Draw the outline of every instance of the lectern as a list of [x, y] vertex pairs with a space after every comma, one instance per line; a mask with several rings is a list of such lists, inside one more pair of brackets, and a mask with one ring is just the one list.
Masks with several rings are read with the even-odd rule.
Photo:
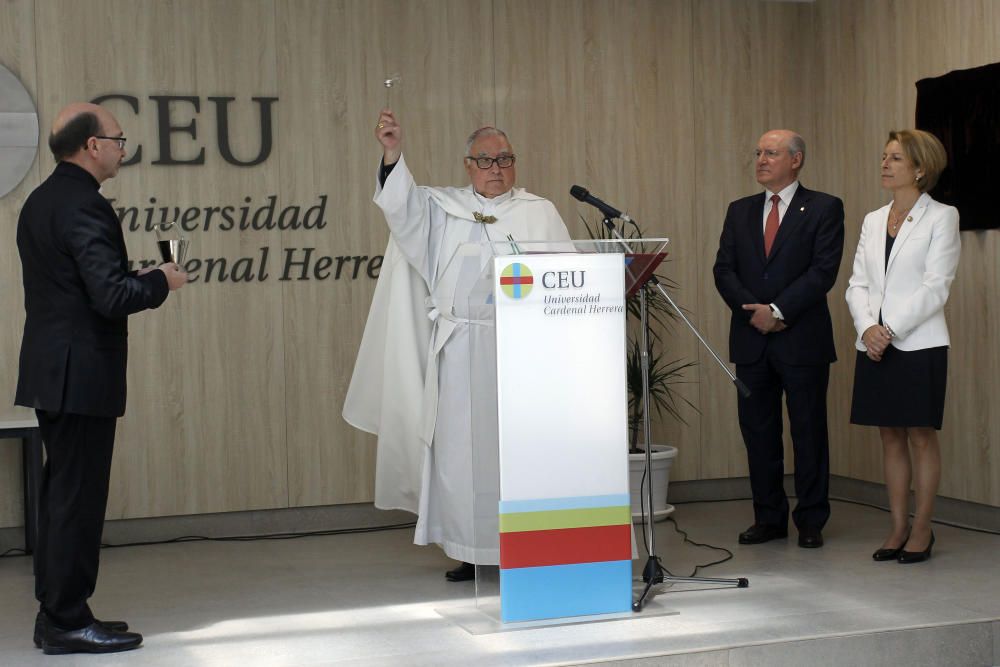
[[[499, 549], [499, 577], [492, 568], [477, 567], [477, 607], [505, 623], [622, 612], [631, 610], [633, 545], [628, 478], [626, 358], [626, 286], [640, 276], [627, 274], [651, 263], [626, 256], [617, 241], [532, 242], [508, 240], [462, 246], [451, 261], [463, 261], [463, 273], [477, 265], [480, 273], [468, 296], [472, 471], [475, 494], [471, 532], [476, 536], [478, 553]], [[662, 253], [664, 239], [643, 245]]]

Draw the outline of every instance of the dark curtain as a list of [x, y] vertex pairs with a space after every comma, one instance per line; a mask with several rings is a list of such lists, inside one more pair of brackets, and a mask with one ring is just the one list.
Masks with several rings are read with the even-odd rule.
[[970, 69], [954, 71], [939, 77], [923, 79], [917, 82], [916, 127], [932, 133], [941, 140], [948, 154], [949, 165], [931, 194], [936, 200], [956, 206], [960, 213], [960, 228], [964, 230], [1000, 228], [1000, 209], [992, 196], [1000, 190], [1000, 63]]

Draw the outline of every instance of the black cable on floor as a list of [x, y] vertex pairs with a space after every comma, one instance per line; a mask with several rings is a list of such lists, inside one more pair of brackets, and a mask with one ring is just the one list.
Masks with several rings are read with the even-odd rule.
[[410, 522], [409, 523], [367, 527], [300, 532], [279, 533], [262, 535], [214, 537], [202, 536], [183, 536], [166, 540], [122, 543], [116, 544], [102, 543], [101, 548], [116, 548], [136, 546], [144, 546], [202, 541], [233, 542], [248, 542], [262, 540], [283, 540], [322, 536], [330, 536], [379, 532], [415, 527], [416, 523]]
[[[712, 549], [728, 554], [724, 558], [704, 564], [696, 565], [692, 573], [687, 577], [695, 577], [700, 570], [729, 561], [735, 556], [729, 549], [708, 544], [699, 543], [689, 539], [688, 534], [679, 527], [679, 525], [673, 517], [668, 517], [667, 521], [673, 524], [675, 531], [680, 534], [685, 542], [694, 546]], [[938, 519], [933, 519], [932, 523], [977, 533], [993, 535], [1000, 535], [1000, 532], [972, 527]], [[649, 549], [647, 534], [645, 528], [646, 523], [645, 496], [642, 492], [645, 485], [646, 477], [644, 472], [640, 486], [640, 504], [642, 519], [642, 526], [643, 542], [648, 555]], [[870, 503], [840, 498], [830, 498], [831, 501], [857, 505], [879, 510], [888, 513], [888, 509], [884, 507]], [[674, 505], [680, 505], [698, 503], [712, 503], [745, 500], [753, 500], [748, 498], [734, 498], [722, 500], [703, 500], [675, 502]], [[662, 565], [662, 561], [657, 558], [663, 571], [671, 576], [676, 576], [669, 569]]]
[[[1000, 535], [1000, 531], [978, 528], [939, 519], [932, 519], [931, 523], [955, 528], [971, 532], [993, 535]], [[880, 510], [886, 513], [890, 511], [888, 508], [870, 503], [842, 498], [832, 498], [829, 500], [850, 504], [858, 505], [875, 509]], [[913, 516], [912, 512], [908, 515]]]
[[[645, 505], [646, 497], [645, 486], [647, 478], [648, 466], [644, 466], [640, 484], [640, 507], [641, 521], [640, 525], [645, 549], [648, 555], [650, 552], [650, 544], [649, 546], [646, 525], [646, 509]], [[652, 507], [650, 509], [650, 523], [656, 522]]]
[[[686, 577], [695, 577], [700, 570], [729, 561], [734, 557], [733, 553], [725, 548], [696, 542], [690, 539], [685, 531], [681, 530], [673, 517], [666, 518], [673, 526], [676, 532], [682, 536], [684, 542], [699, 547], [707, 548], [726, 553], [727, 557], [707, 563], [696, 565], [692, 573]], [[640, 500], [641, 526], [644, 546], [648, 555], [650, 552], [646, 527], [646, 509], [645, 505], [646, 495], [644, 491], [647, 477], [645, 468], [640, 483]], [[662, 564], [662, 560], [657, 555], [656, 560], [662, 570], [669, 576], [677, 576]], [[652, 508], [650, 508], [650, 520], [655, 522]]]
[[[122, 543], [118, 544], [102, 543], [102, 548], [117, 548], [131, 546], [145, 546], [202, 541], [239, 542], [261, 540], [279, 540], [318, 536], [328, 536], [367, 533], [410, 528], [416, 527], [414, 522], [401, 524], [320, 531], [281, 533], [256, 536], [240, 536], [214, 537], [191, 535], [162, 540]], [[680, 529], [678, 524], [672, 517], [668, 517], [676, 532], [682, 535], [684, 542], [700, 547], [713, 549], [728, 554], [726, 558], [696, 566], [694, 571], [690, 576], [695, 576], [698, 571], [733, 559], [733, 553], [726, 548], [697, 542], [690, 540], [686, 532]], [[936, 518], [933, 523], [971, 532], [992, 535], [1000, 535], [998, 531], [976, 528], [942, 520]], [[879, 510], [888, 513], [888, 508], [870, 503], [840, 498], [831, 498], [831, 501], [857, 505]], [[645, 496], [641, 494], [640, 503], [642, 518], [642, 528], [643, 542], [648, 554], [649, 548], [645, 527], [646, 523]], [[696, 500], [675, 502], [674, 505], [752, 500], [750, 498], [733, 498], [721, 500]], [[23, 548], [12, 548], [0, 554], [0, 558], [18, 557], [28, 555]], [[640, 489], [644, 489], [646, 480], [644, 472]], [[673, 576], [668, 570], [664, 567], [664, 571]]]
[[[971, 532], [993, 535], [1000, 535], [1000, 531], [996, 531], [988, 529], [977, 528], [961, 524], [940, 519], [932, 519], [931, 523], [955, 528]], [[867, 502], [835, 497], [831, 497], [830, 501], [862, 506], [882, 511], [889, 514], [889, 509], [883, 506]], [[697, 500], [674, 502], [675, 506], [680, 505], [700, 503], [711, 503], [752, 500], [749, 496], [740, 498], [732, 498], [716, 500]], [[912, 518], [913, 514], [911, 511], [910, 515]]]
[[736, 498], [715, 499], [709, 500], [698, 500], [678, 501], [674, 501], [672, 504], [676, 506], [681, 505], [703, 503], [718, 503], [725, 502], [748, 501], [752, 500], [752, 497], [738, 497]]
[[[378, 532], [410, 528], [414, 528], [416, 523], [411, 522], [401, 524], [316, 531], [281, 533], [262, 535], [214, 537], [191, 535], [161, 540], [133, 542], [113, 544], [109, 543], [102, 543], [100, 547], [105, 549], [138, 546], [146, 546], [203, 541], [232, 542], [245, 542], [261, 540], [283, 540], [319, 536], [329, 536]], [[12, 548], [0, 555], [0, 558], [27, 555], [24, 549], [18, 548]]]
[[[722, 559], [703, 564], [696, 565], [691, 574], [681, 576], [695, 577], [700, 570], [716, 565], [721, 564], [733, 559], [734, 555], [729, 549], [712, 545], [705, 543], [699, 543], [690, 539], [685, 531], [681, 529], [676, 521], [672, 516], [665, 519], [672, 524], [676, 532], [682, 536], [684, 542], [697, 547], [708, 548], [728, 554]], [[663, 567], [664, 571], [671, 576], [676, 576], [665, 567]]]

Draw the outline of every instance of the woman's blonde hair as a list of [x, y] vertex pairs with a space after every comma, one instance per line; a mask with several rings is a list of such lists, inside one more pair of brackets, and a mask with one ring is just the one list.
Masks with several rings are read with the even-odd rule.
[[916, 184], [920, 192], [927, 192], [935, 186], [948, 161], [946, 152], [943, 145], [937, 137], [926, 131], [915, 129], [890, 131], [886, 144], [895, 141], [899, 143], [904, 153], [919, 173]]

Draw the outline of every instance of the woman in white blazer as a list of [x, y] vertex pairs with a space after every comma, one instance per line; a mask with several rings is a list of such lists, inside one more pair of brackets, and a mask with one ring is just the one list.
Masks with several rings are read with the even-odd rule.
[[[891, 532], [873, 556], [876, 561], [919, 562], [929, 559], [934, 540], [931, 524], [933, 506], [940, 478], [940, 450], [937, 434], [943, 419], [949, 335], [943, 310], [960, 256], [959, 216], [956, 208], [936, 202], [927, 193], [936, 183], [947, 162], [946, 152], [937, 137], [919, 130], [891, 131], [881, 161], [881, 183], [894, 196], [891, 203], [865, 216], [846, 296], [858, 336], [851, 423], [879, 427], [883, 450], [883, 463], [892, 521]], [[912, 480], [916, 500], [913, 524], [909, 525], [909, 492]]]

